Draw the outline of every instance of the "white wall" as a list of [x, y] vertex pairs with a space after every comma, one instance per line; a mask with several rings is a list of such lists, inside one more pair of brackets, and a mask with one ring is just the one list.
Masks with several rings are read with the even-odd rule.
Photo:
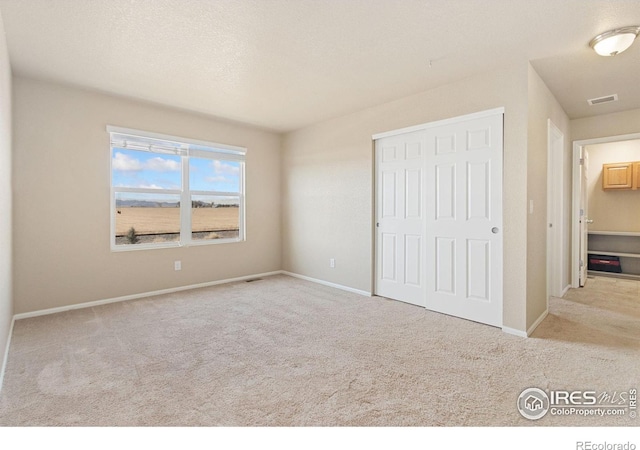
[[640, 161], [640, 140], [622, 141], [584, 146], [589, 153], [588, 190], [588, 217], [594, 221], [590, 226], [590, 230], [607, 231], [619, 231], [640, 232], [640, 190], [602, 190], [603, 174], [603, 164], [621, 162]]
[[[373, 181], [373, 159], [372, 134], [499, 107], [505, 107], [504, 198], [504, 325], [522, 331], [526, 330], [527, 242], [527, 65], [523, 63], [458, 82], [289, 133], [285, 136], [283, 151], [283, 262], [285, 270], [367, 291], [372, 291]], [[336, 269], [329, 268], [329, 258], [336, 258]]]
[[571, 120], [570, 124], [571, 128], [571, 136], [572, 140], [583, 140], [622, 135], [640, 133], [640, 109], [635, 109], [622, 112]]
[[3, 22], [0, 14], [0, 378], [2, 373], [1, 369], [4, 363], [5, 351], [9, 337], [10, 326], [13, 314], [12, 289], [12, 153], [11, 149], [12, 143], [12, 99], [11, 72]]
[[547, 163], [548, 141], [548, 118], [552, 121], [566, 137], [563, 155], [564, 164], [563, 191], [557, 194], [562, 196], [564, 217], [563, 226], [564, 243], [563, 247], [562, 276], [562, 286], [569, 285], [571, 244], [570, 236], [571, 204], [571, 164], [570, 121], [563, 109], [540, 77], [529, 63], [528, 86], [528, 126], [527, 183], [528, 197], [534, 204], [533, 213], [528, 213], [527, 228], [527, 328], [531, 326], [546, 310], [547, 298], [546, 291], [547, 287], [546, 272], [547, 260], [546, 249], [547, 227]]
[[[280, 158], [281, 138], [278, 134], [197, 114], [46, 82], [17, 77], [13, 79], [14, 95], [14, 284], [15, 314], [278, 270], [281, 266], [280, 203]], [[247, 241], [241, 243], [121, 252], [110, 252], [110, 152], [106, 125], [111, 125], [246, 147]], [[174, 260], [182, 260], [182, 271], [174, 271]]]

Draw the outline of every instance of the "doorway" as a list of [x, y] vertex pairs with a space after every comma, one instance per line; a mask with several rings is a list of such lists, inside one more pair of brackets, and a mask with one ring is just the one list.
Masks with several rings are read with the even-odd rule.
[[[605, 158], [585, 158], [601, 145], [621, 145], [627, 142], [637, 142], [640, 146], [640, 133], [577, 141], [573, 142], [573, 190], [572, 213], [572, 266], [571, 283], [572, 287], [584, 286], [588, 281], [589, 253], [617, 258], [620, 263], [634, 272], [640, 272], [640, 229], [635, 229], [639, 221], [631, 217], [629, 220], [628, 213], [640, 210], [640, 192], [629, 190], [615, 192], [604, 189], [602, 184], [603, 162], [615, 162], [616, 157], [612, 155]], [[604, 198], [604, 202], [611, 206], [610, 212], [603, 215], [589, 211], [590, 197], [595, 195]], [[620, 206], [622, 197], [631, 198], [633, 203], [631, 207]], [[640, 150], [636, 160], [632, 154], [621, 158], [640, 161]], [[619, 276], [627, 278], [635, 278], [624, 273]], [[586, 170], [584, 164], [588, 160], [590, 169]], [[618, 276], [615, 272], [610, 272], [606, 276]]]
[[502, 326], [502, 281], [503, 275], [502, 232], [503, 109], [484, 112], [375, 135], [376, 190], [375, 199], [375, 294], [425, 307], [431, 310], [495, 326]]

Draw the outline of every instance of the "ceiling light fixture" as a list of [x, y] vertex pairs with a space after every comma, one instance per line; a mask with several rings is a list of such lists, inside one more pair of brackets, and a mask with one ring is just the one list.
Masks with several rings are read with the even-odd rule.
[[605, 56], [614, 56], [628, 49], [633, 43], [635, 39], [640, 32], [640, 26], [629, 26], [605, 32], [592, 39], [589, 45], [600, 55]]

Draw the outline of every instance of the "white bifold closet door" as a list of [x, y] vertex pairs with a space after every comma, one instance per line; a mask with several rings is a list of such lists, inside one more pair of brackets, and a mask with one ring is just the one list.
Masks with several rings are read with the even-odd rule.
[[431, 310], [495, 326], [502, 326], [502, 205], [503, 119], [502, 112], [486, 115], [474, 115], [426, 125], [422, 130], [380, 138], [376, 142], [376, 269], [376, 294], [423, 306]]

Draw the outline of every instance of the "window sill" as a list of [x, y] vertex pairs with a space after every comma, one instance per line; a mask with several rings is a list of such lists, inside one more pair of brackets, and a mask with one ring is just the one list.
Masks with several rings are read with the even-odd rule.
[[244, 242], [247, 239], [234, 238], [229, 239], [219, 239], [203, 241], [192, 241], [187, 244], [175, 243], [153, 244], [131, 244], [127, 245], [111, 246], [111, 252], [124, 252], [144, 250], [175, 248], [184, 248], [201, 246], [236, 243]]

